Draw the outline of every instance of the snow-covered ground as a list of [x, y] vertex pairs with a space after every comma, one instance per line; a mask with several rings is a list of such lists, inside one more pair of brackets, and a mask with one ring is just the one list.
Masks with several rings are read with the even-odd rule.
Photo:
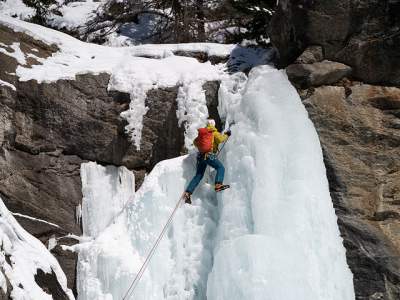
[[77, 1], [66, 1], [58, 0], [58, 14], [51, 14], [48, 18], [48, 24], [54, 28], [65, 29], [72, 31], [77, 30], [84, 25], [95, 16], [96, 12], [99, 8], [106, 0], [102, 0], [93, 1], [95, 0]]
[[67, 287], [67, 280], [60, 266], [55, 258], [40, 241], [33, 237], [20, 226], [14, 217], [8, 210], [0, 198], [0, 242], [1, 246], [0, 259], [0, 287], [6, 294], [7, 290], [7, 285], [6, 276], [11, 285], [11, 299], [35, 300], [42, 299], [53, 299], [46, 291], [42, 290], [35, 280], [35, 276], [38, 270], [40, 270], [51, 275], [53, 271], [61, 287], [71, 300], [75, 299], [71, 291]]
[[[55, 28], [71, 30], [76, 30], [83, 26], [94, 17], [96, 12], [102, 4], [103, 4], [108, 0], [85, 0], [79, 1], [57, 0], [52, 4], [48, 6], [48, 15], [45, 16], [49, 25]], [[28, 20], [36, 15], [35, 9], [25, 4], [23, 0], [2, 0], [0, 3], [0, 13], [9, 16], [16, 17], [22, 20]], [[53, 12], [57, 10], [56, 14]]]
[[34, 16], [36, 11], [32, 8], [23, 3], [23, 0], [6, 0], [4, 1], [0, 1], [0, 13], [9, 16], [17, 17], [23, 20], [28, 19]]
[[[283, 72], [267, 66], [254, 68], [247, 79], [242, 72], [225, 78], [220, 89], [220, 112], [227, 122], [234, 121], [232, 137], [226, 147], [222, 158], [226, 165], [227, 179], [232, 188], [216, 196], [212, 189], [212, 177], [206, 176], [205, 182], [194, 194], [193, 205], [183, 205], [178, 211], [172, 225], [140, 282], [124, 299], [220, 299], [241, 300], [245, 299], [292, 300], [351, 300], [355, 298], [351, 273], [346, 262], [345, 253], [330, 195], [318, 136], [295, 89], [291, 86]], [[195, 169], [195, 159], [193, 154], [159, 163], [145, 180], [142, 187], [134, 194], [133, 187], [129, 194], [134, 196], [124, 207], [117, 203], [120, 210], [112, 212], [102, 209], [98, 197], [86, 197], [86, 205], [90, 205], [89, 214], [97, 215], [101, 225], [105, 219], [114, 221], [91, 241], [81, 245], [79, 260], [79, 300], [123, 299], [150, 249], [168, 218]], [[82, 166], [82, 173], [101, 174], [89, 185], [84, 183], [84, 191], [96, 191], [104, 187], [105, 176], [101, 166], [86, 164]]]

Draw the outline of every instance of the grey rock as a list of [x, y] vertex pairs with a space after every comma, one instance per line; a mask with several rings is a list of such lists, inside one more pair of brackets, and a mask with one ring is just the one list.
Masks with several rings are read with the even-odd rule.
[[310, 89], [303, 93], [305, 106], [318, 132], [323, 149], [330, 190], [338, 218], [339, 226], [347, 252], [347, 261], [354, 275], [354, 283], [357, 300], [383, 299], [388, 300], [400, 299], [400, 189], [400, 134], [393, 124], [397, 124], [400, 117], [400, 88], [376, 86], [349, 82], [344, 86], [324, 86]]
[[399, 32], [400, 24], [399, 12], [400, 8], [400, 0], [380, 1], [360, 0], [362, 1], [342, 0], [327, 1], [323, 0], [304, 0], [298, 1], [280, 0], [277, 11], [272, 20], [270, 33], [271, 41], [277, 49], [280, 55], [279, 66], [284, 67], [293, 63], [296, 59], [308, 46], [319, 45], [323, 47], [326, 59], [343, 63], [352, 67], [356, 78], [367, 83], [375, 83], [393, 85], [400, 85], [400, 36]]
[[64, 293], [63, 289], [57, 279], [57, 277], [53, 270], [52, 271], [51, 273], [45, 273], [42, 269], [38, 269], [35, 275], [35, 280], [36, 282], [46, 293], [51, 295], [53, 299], [63, 300], [67, 300], [70, 298]]
[[352, 70], [351, 67], [345, 65], [340, 63], [325, 60], [325, 61], [309, 64], [295, 64], [289, 65], [286, 69], [287, 74], [290, 81], [295, 85], [299, 87], [303, 88], [311, 86], [318, 86], [323, 85], [332, 84], [337, 82], [343, 78], [350, 75]]
[[229, 56], [225, 56], [209, 55], [205, 52], [191, 51], [173, 51], [174, 55], [179, 56], [191, 57], [196, 59], [200, 62], [206, 62], [208, 61], [212, 63], [210, 64], [216, 64], [228, 62]]
[[296, 59], [295, 63], [298, 64], [310, 64], [320, 62], [324, 59], [323, 48], [320, 46], [310, 46]]
[[223, 124], [218, 111], [218, 93], [220, 85], [220, 81], [212, 81], [205, 83], [203, 86], [204, 91], [205, 91], [207, 107], [208, 109], [209, 117], [215, 120], [216, 122], [216, 127], [220, 130], [224, 129], [222, 128]]

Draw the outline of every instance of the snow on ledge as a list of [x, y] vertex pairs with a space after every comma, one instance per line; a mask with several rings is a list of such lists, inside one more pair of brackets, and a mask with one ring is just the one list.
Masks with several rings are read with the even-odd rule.
[[[12, 286], [11, 299], [18, 299], [35, 300], [39, 299], [48, 300], [53, 299], [50, 295], [40, 288], [40, 287], [35, 281], [35, 276], [39, 269], [46, 273], [50, 273], [54, 272], [61, 287], [70, 300], [75, 299], [71, 290], [67, 288], [67, 279], [56, 259], [39, 240], [35, 238], [22, 228], [0, 199], [0, 237], [1, 243], [0, 262], [0, 266]], [[0, 272], [0, 283], [5, 280], [2, 272]]]
[[[0, 24], [9, 27], [17, 32], [23, 32], [35, 38], [48, 44], [55, 44], [60, 49], [49, 58], [41, 60], [41, 65], [34, 65], [30, 68], [19, 65], [15, 71], [20, 81], [36, 80], [40, 82], [51, 82], [63, 79], [75, 79], [76, 75], [89, 73], [94, 74], [107, 73], [111, 75], [108, 89], [129, 93], [131, 100], [129, 109], [121, 114], [128, 122], [126, 130], [131, 136], [133, 142], [139, 151], [143, 124], [143, 117], [147, 112], [145, 101], [148, 91], [152, 89], [180, 86], [187, 87], [196, 85], [197, 95], [190, 95], [194, 100], [199, 99], [204, 103], [202, 85], [208, 81], [221, 80], [225, 75], [224, 70], [225, 66], [221, 64], [213, 65], [209, 62], [201, 63], [194, 58], [173, 55], [176, 51], [204, 52], [211, 56], [228, 56], [235, 45], [206, 44], [208, 43], [192, 44], [147, 45], [115, 48], [82, 42], [66, 34], [34, 24], [0, 15]], [[192, 127], [189, 123], [188, 131]], [[208, 117], [203, 115], [204, 120]]]
[[10, 88], [15, 91], [16, 91], [16, 87], [12, 84], [8, 82], [4, 81], [0, 79], [0, 86], [5, 86]]

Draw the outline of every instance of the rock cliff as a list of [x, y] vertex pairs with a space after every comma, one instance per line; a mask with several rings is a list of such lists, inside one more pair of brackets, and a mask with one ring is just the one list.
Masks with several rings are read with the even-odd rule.
[[272, 21], [271, 38], [280, 55], [280, 66], [285, 67], [289, 78], [298, 90], [319, 134], [324, 153], [332, 198], [337, 212], [339, 225], [347, 252], [347, 259], [354, 276], [356, 299], [363, 300], [381, 299], [388, 300], [400, 299], [400, 208], [399, 204], [400, 168], [400, 118], [400, 79], [400, 58], [398, 54], [400, 48], [399, 15], [400, 1], [292, 1], [284, 0], [279, 2], [279, 9]]
[[272, 21], [270, 34], [273, 44], [278, 48], [280, 56], [279, 64], [283, 67], [293, 62], [309, 45], [322, 45], [326, 59], [347, 64], [353, 68], [353, 76], [367, 83], [395, 85], [400, 85], [400, 58], [398, 54], [400, 50], [400, 0], [363, 0], [359, 1], [351, 0], [295, 0], [281, 0]]

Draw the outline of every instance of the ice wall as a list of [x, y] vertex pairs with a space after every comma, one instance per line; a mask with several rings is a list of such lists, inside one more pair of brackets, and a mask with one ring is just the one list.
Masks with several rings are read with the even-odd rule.
[[238, 74], [223, 83], [220, 92], [221, 114], [236, 123], [232, 129], [232, 137], [226, 148], [227, 181], [231, 183], [232, 188], [221, 195], [219, 199], [220, 216], [214, 253], [215, 257], [213, 268], [208, 280], [207, 299], [239, 299], [297, 300], [349, 300], [355, 298], [351, 273], [346, 262], [345, 253], [329, 191], [320, 143], [314, 127], [296, 91], [289, 82], [284, 72], [265, 66], [253, 69], [245, 86], [243, 75]]
[[[202, 184], [193, 195], [193, 205], [182, 205], [147, 270], [133, 293], [124, 299], [148, 300], [152, 299], [237, 300], [249, 299], [286, 300], [354, 300], [352, 277], [346, 262], [344, 249], [331, 199], [318, 136], [296, 91], [290, 84], [283, 72], [264, 66], [253, 69], [248, 78], [242, 72], [228, 77], [222, 82], [220, 92], [220, 113], [228, 123], [235, 121], [232, 130], [233, 134], [221, 157], [226, 166], [226, 180], [232, 187], [217, 196], [213, 190], [213, 172], [208, 172]], [[81, 245], [78, 268], [78, 293], [81, 300], [118, 300], [123, 298], [195, 170], [195, 155], [189, 155], [159, 163], [146, 178], [141, 188], [134, 195], [132, 175], [127, 169], [110, 171], [93, 163], [82, 165], [82, 180], [85, 199], [83, 203], [83, 224], [90, 229], [84, 231], [92, 240]], [[204, 118], [204, 114], [199, 114], [198, 118]]]
[[82, 219], [83, 235], [95, 238], [105, 229], [109, 226], [116, 216], [121, 213], [129, 201], [133, 199], [135, 191], [135, 181], [134, 174], [124, 167], [118, 168], [111, 166], [104, 167], [93, 162], [82, 164], [81, 170], [82, 190], [83, 195], [82, 204]]
[[[92, 240], [80, 245], [78, 268], [78, 299], [85, 300], [122, 299], [126, 294], [132, 281], [139, 270], [157, 237], [179, 199], [186, 184], [186, 179], [192, 175], [195, 162], [193, 155], [160, 162], [146, 178], [141, 188], [134, 194], [133, 174], [123, 168], [105, 167], [93, 163], [83, 164], [81, 168], [84, 197], [82, 223], [90, 230], [84, 230]], [[217, 211], [214, 194], [208, 183], [200, 188], [192, 206], [183, 205], [175, 216], [174, 221], [167, 234], [161, 243], [146, 272], [134, 292], [129, 294], [127, 299], [205, 299], [207, 276], [212, 264], [212, 249]], [[125, 192], [131, 196], [126, 203], [122, 196]], [[95, 220], [99, 221], [97, 227]]]

